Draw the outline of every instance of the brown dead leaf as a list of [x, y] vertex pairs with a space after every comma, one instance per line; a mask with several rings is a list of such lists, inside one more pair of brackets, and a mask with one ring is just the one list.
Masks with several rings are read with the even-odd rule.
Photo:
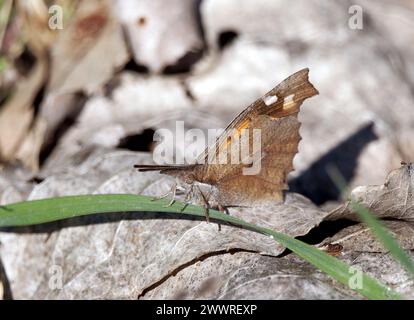
[[28, 78], [20, 82], [13, 96], [0, 111], [0, 159], [5, 162], [16, 160], [20, 160], [26, 165], [36, 169], [37, 163], [32, 156], [28, 157], [25, 156], [35, 154], [38, 147], [42, 142], [41, 128], [36, 126], [34, 135], [29, 138], [32, 144], [24, 145], [25, 140], [32, 128], [34, 112], [33, 103], [36, 96], [44, 83], [46, 79], [47, 69], [48, 65], [45, 59], [39, 59]]
[[[351, 193], [350, 197], [368, 208], [377, 216], [381, 218], [391, 218], [408, 221], [414, 221], [414, 197], [413, 193], [414, 187], [414, 166], [411, 164], [406, 164], [393, 171], [389, 174], [386, 181], [383, 185], [365, 186], [361, 186], [354, 189]], [[357, 215], [352, 211], [349, 201], [334, 210], [325, 218], [328, 220], [334, 220], [342, 218], [346, 218], [354, 220], [358, 220]]]
[[102, 1], [94, 0], [92, 1], [82, 1], [77, 10], [75, 17], [68, 27], [63, 30], [51, 50], [52, 63], [51, 70], [51, 76], [48, 91], [55, 94], [60, 93], [69, 93], [79, 91], [83, 91], [89, 93], [99, 88], [111, 78], [114, 72], [125, 64], [128, 60], [128, 53], [123, 37], [121, 27], [113, 15], [111, 4], [108, 0]]
[[[369, 227], [363, 224], [357, 224], [343, 229], [333, 236], [324, 240], [320, 247], [326, 247], [326, 244], [337, 245], [342, 246], [341, 255], [356, 252], [363, 252], [384, 253], [388, 252], [375, 237]], [[404, 250], [414, 250], [414, 223], [403, 221], [383, 221], [383, 223]]]
[[159, 299], [163, 300], [176, 299], [263, 299], [347, 299], [357, 297], [351, 291], [337, 286], [333, 286], [329, 278], [320, 275], [316, 269], [301, 259], [293, 255], [289, 255], [282, 258], [263, 256], [254, 253], [236, 252], [234, 253], [224, 253], [211, 256], [196, 262], [178, 272], [175, 276], [171, 276], [141, 297], [143, 299]]
[[[36, 118], [33, 121], [33, 110], [27, 106], [24, 110], [14, 107], [12, 112], [19, 113], [17, 126], [6, 118], [9, 125], [3, 129], [8, 132], [0, 142], [0, 153], [6, 161], [17, 159], [22, 160], [24, 164], [33, 170], [38, 170], [40, 151], [52, 143], [59, 126], [66, 120], [77, 114], [85, 101], [75, 93], [83, 90], [88, 93], [99, 89], [112, 77], [114, 72], [128, 61], [128, 54], [120, 26], [112, 14], [110, 1], [86, 1], [81, 3], [74, 19], [63, 31], [54, 31], [60, 35], [51, 48], [51, 54], [52, 60], [48, 87]], [[25, 100], [33, 98], [28, 89], [24, 88], [21, 94]], [[14, 138], [8, 138], [11, 134]], [[7, 146], [1, 146], [7, 142]]]
[[56, 38], [57, 34], [56, 32], [48, 27], [49, 16], [48, 7], [44, 0], [20, 0], [16, 1], [16, 16], [20, 18], [22, 21], [20, 28], [22, 28], [30, 48], [37, 55], [44, 55], [50, 46]]

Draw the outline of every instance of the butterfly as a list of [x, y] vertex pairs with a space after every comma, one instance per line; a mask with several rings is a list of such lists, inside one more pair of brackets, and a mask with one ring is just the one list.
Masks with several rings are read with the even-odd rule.
[[[134, 165], [140, 171], [157, 171], [161, 173], [176, 177], [193, 187], [197, 183], [212, 185], [215, 190], [214, 200], [219, 209], [234, 206], [252, 206], [269, 201], [283, 201], [283, 193], [287, 188], [287, 176], [293, 169], [293, 159], [298, 151], [298, 145], [301, 138], [299, 133], [300, 123], [297, 116], [304, 100], [319, 93], [309, 81], [309, 68], [294, 73], [245, 109], [230, 123], [219, 137], [199, 155], [195, 164], [181, 165]], [[242, 149], [246, 150], [244, 159], [249, 161], [230, 161], [235, 154], [239, 155]], [[208, 207], [210, 198], [200, 191], [204, 201]], [[259, 132], [256, 140], [254, 132]], [[260, 146], [255, 149], [255, 144]]]

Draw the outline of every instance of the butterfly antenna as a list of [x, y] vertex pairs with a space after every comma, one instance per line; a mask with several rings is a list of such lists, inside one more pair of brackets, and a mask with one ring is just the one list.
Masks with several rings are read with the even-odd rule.
[[163, 171], [178, 170], [186, 168], [188, 168], [188, 166], [183, 166], [165, 165], [143, 165], [137, 164], [133, 166], [141, 172], [154, 171]]

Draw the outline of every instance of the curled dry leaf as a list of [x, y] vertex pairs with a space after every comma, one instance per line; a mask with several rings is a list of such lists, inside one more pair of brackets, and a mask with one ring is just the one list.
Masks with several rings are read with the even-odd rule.
[[[386, 181], [383, 185], [365, 186], [361, 186], [354, 189], [351, 193], [350, 197], [368, 208], [377, 216], [381, 218], [391, 218], [408, 221], [414, 221], [414, 166], [411, 164], [406, 164], [391, 172], [388, 176]], [[349, 201], [335, 209], [325, 218], [328, 220], [334, 220], [344, 218], [358, 220], [357, 216], [353, 211]]]
[[128, 0], [116, 0], [115, 5], [116, 11], [121, 21], [126, 28], [128, 37], [136, 64], [143, 65], [153, 72], [158, 73], [168, 66], [176, 64], [178, 60], [186, 56], [190, 60], [192, 54], [201, 49], [202, 42], [196, 17], [196, 5], [197, 1], [191, 0], [172, 0], [168, 1], [158, 0], [144, 0], [140, 1]]
[[[341, 230], [332, 237], [325, 239], [319, 247], [326, 248], [328, 244], [341, 246], [340, 254], [347, 254], [355, 252], [387, 253], [387, 251], [379, 241], [375, 237], [369, 227], [363, 224], [357, 224]], [[414, 250], [414, 225], [412, 222], [400, 221], [383, 221], [383, 223], [404, 250]]]

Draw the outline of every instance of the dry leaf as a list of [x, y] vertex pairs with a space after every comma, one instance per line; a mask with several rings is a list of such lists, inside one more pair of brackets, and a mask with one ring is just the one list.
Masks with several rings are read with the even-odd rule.
[[101, 88], [113, 75], [115, 71], [123, 66], [128, 60], [128, 53], [123, 37], [121, 27], [113, 15], [111, 4], [108, 0], [100, 1], [95, 0], [91, 1], [81, 1], [77, 10], [76, 15], [67, 28], [64, 29], [51, 50], [52, 63], [51, 70], [51, 76], [48, 89], [48, 93], [72, 93], [78, 91], [83, 91], [89, 93]]
[[[18, 153], [31, 129], [34, 113], [33, 103], [36, 96], [44, 83], [47, 71], [47, 62], [43, 59], [39, 59], [28, 78], [20, 82], [13, 96], [1, 110], [0, 115], [0, 160], [7, 161], [20, 160], [26, 165], [36, 167], [37, 163], [33, 163], [33, 158], [26, 159], [26, 152]], [[36, 134], [34, 138], [34, 145], [28, 147], [35, 154], [38, 144], [42, 142], [42, 136]]]
[[[391, 218], [408, 221], [414, 221], [414, 197], [413, 193], [414, 187], [414, 168], [412, 164], [407, 164], [391, 172], [388, 176], [386, 181], [383, 185], [361, 186], [354, 189], [351, 193], [350, 197], [371, 210], [377, 217], [384, 218]], [[357, 215], [353, 212], [349, 201], [332, 211], [326, 219], [333, 220], [344, 218], [358, 220]]]
[[[342, 247], [341, 254], [348, 254], [356, 252], [386, 253], [387, 251], [379, 241], [375, 237], [369, 227], [363, 224], [357, 224], [341, 230], [332, 237], [325, 239], [319, 247], [323, 247], [327, 244], [337, 245], [338, 244]], [[383, 223], [404, 250], [414, 250], [414, 224], [406, 221], [383, 221]]]
[[320, 275], [314, 267], [294, 255], [289, 255], [281, 258], [262, 256], [253, 253], [238, 252], [234, 253], [223, 253], [214, 255], [193, 263], [180, 271], [174, 276], [170, 276], [140, 298], [145, 299], [159, 299], [163, 300], [176, 299], [266, 299], [344, 299], [355, 298], [355, 294], [348, 290], [334, 286], [328, 278]]
[[[261, 256], [254, 253], [236, 252], [234, 253], [219, 253], [194, 262], [165, 279], [144, 293], [141, 299], [252, 299], [320, 299], [324, 300], [339, 299], [362, 299], [358, 294], [319, 271], [302, 259], [292, 254], [282, 257], [275, 257]], [[414, 297], [414, 283], [410, 277], [389, 254], [365, 252], [349, 252], [346, 256], [339, 257], [354, 267], [369, 273], [402, 294], [410, 300]]]
[[[37, 170], [40, 152], [53, 143], [59, 126], [67, 119], [76, 115], [82, 105], [82, 99], [74, 93], [80, 91], [89, 93], [100, 89], [112, 77], [114, 72], [125, 64], [129, 57], [123, 37], [121, 27], [112, 14], [110, 2], [106, 1], [90, 1], [81, 3], [75, 17], [68, 27], [63, 30], [51, 49], [52, 60], [48, 87], [45, 94], [45, 98], [40, 106], [36, 119], [32, 123], [33, 109], [21, 110], [14, 108], [14, 112], [22, 113], [19, 117], [22, 132], [17, 134], [7, 126], [8, 135], [13, 132], [13, 139], [9, 139], [6, 134], [4, 139], [10, 147], [5, 151], [0, 148], [6, 161], [12, 160], [9, 149], [12, 148], [15, 158], [22, 160], [24, 164], [33, 170]], [[32, 98], [26, 87], [22, 94], [27, 99]], [[20, 128], [12, 122], [13, 128]], [[43, 70], [45, 76], [46, 70]]]

